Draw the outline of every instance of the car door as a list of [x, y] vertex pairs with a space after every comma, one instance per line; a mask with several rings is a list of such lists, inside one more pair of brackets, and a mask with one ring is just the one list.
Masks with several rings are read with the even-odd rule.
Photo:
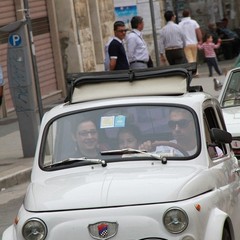
[[240, 187], [239, 180], [239, 168], [237, 160], [232, 151], [230, 144], [216, 143], [211, 135], [211, 128], [218, 128], [224, 130], [226, 130], [225, 124], [222, 115], [219, 105], [211, 100], [211, 102], [206, 102], [204, 108], [203, 112], [203, 116], [207, 149], [208, 149], [210, 170], [214, 176], [216, 180], [216, 186], [219, 191], [219, 198], [217, 202], [219, 208], [227, 214], [230, 218], [233, 224], [236, 237], [236, 239], [240, 239], [240, 232], [238, 226], [239, 221], [240, 199], [239, 191]]

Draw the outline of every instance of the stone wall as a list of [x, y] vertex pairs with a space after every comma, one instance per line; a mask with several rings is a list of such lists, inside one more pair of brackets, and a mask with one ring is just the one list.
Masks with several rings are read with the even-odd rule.
[[[113, 24], [115, 20], [114, 9], [114, 1], [112, 0], [55, 0], [57, 14], [58, 16], [58, 24], [60, 35], [60, 40], [62, 48], [62, 52], [65, 69], [68, 73], [96, 71], [103, 70], [103, 63], [105, 55], [104, 52], [104, 46], [110, 36], [113, 36]], [[153, 34], [144, 34], [144, 38], [148, 45], [149, 51], [155, 63], [156, 61], [154, 45]], [[164, 0], [155, 0], [159, 1], [160, 9], [160, 14], [162, 17], [164, 10]]]
[[80, 48], [82, 53], [82, 59], [83, 71], [85, 72], [94, 71], [95, 69], [96, 64], [95, 59], [95, 55], [93, 41], [93, 36], [91, 27], [90, 16], [89, 8], [88, 4], [88, 0], [75, 0], [74, 3], [75, 12], [76, 24], [77, 35], [79, 39]]

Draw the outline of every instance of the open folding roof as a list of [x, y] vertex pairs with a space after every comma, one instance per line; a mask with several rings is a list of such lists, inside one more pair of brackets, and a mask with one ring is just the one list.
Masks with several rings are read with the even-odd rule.
[[176, 95], [183, 94], [191, 90], [190, 84], [192, 76], [192, 72], [196, 72], [196, 64], [186, 64], [173, 67], [173, 66], [165, 68], [153, 68], [137, 70], [120, 71], [102, 72], [97, 72], [81, 73], [72, 75], [71, 91], [69, 97], [69, 102], [72, 103], [111, 98], [133, 96], [143, 96], [166, 95]]

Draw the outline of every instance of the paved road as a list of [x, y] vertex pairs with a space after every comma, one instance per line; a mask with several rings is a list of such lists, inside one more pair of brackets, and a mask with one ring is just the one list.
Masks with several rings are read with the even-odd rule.
[[26, 191], [28, 184], [28, 182], [21, 184], [1, 191], [0, 194], [0, 239], [2, 239], [1, 237], [4, 230], [13, 223], [14, 219], [17, 214], [20, 207], [23, 201], [24, 195]]

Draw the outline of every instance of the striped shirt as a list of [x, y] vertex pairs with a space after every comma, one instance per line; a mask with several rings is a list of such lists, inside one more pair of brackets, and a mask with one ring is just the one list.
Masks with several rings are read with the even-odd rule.
[[164, 53], [166, 48], [184, 48], [186, 45], [186, 39], [182, 32], [181, 28], [177, 24], [172, 21], [170, 21], [161, 29], [160, 34], [160, 38], [159, 45], [160, 53], [162, 54]]
[[215, 44], [212, 42], [206, 43], [208, 42], [204, 42], [202, 45], [198, 44], [198, 49], [203, 49], [204, 53], [204, 56], [207, 58], [212, 58], [216, 57], [216, 53], [215, 53], [214, 49], [216, 49], [220, 47], [221, 42], [219, 42], [216, 44]]

